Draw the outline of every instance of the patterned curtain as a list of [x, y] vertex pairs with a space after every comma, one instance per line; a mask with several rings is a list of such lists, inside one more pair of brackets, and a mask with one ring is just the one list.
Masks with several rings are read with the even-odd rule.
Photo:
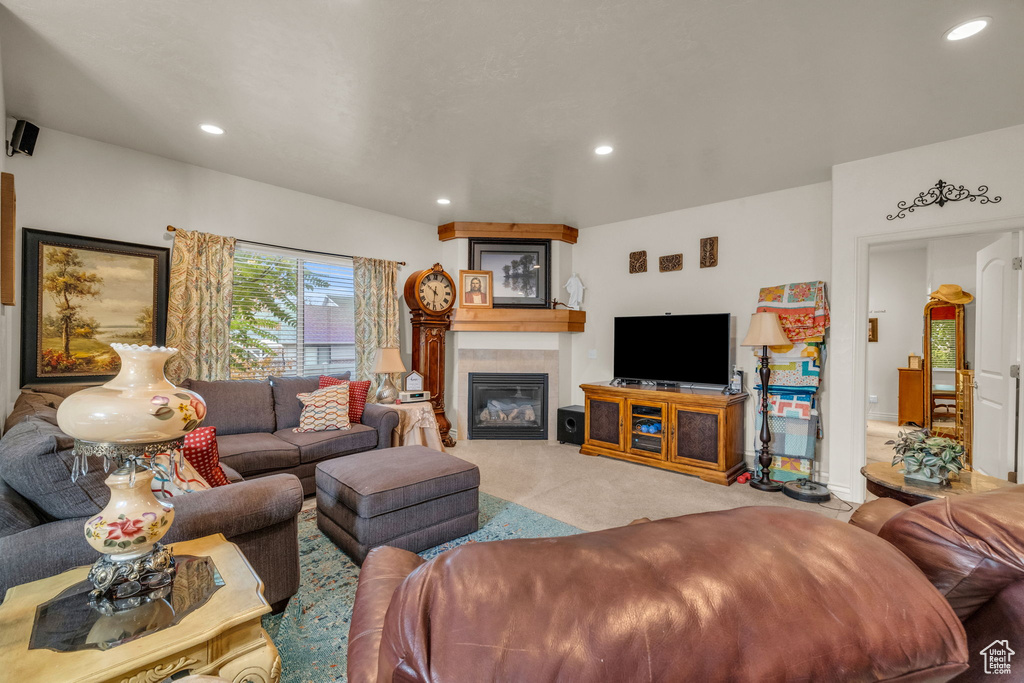
[[[373, 402], [379, 381], [373, 371], [375, 355], [378, 348], [399, 347], [399, 307], [397, 285], [397, 262], [361, 257], [354, 257], [355, 337], [356, 367], [355, 378], [372, 380], [367, 399]], [[394, 373], [391, 380], [399, 387], [400, 373]]]
[[186, 378], [206, 381], [228, 379], [230, 364], [230, 326], [233, 285], [233, 256], [236, 242], [235, 238], [179, 229], [175, 230], [171, 261], [169, 292], [167, 345], [180, 349], [168, 364], [168, 373], [172, 381], [180, 381]]

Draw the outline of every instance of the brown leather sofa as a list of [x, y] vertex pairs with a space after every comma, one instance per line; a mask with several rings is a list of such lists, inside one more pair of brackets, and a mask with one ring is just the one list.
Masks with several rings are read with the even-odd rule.
[[[562, 538], [524, 539], [462, 545], [428, 562], [411, 553], [388, 546], [372, 550], [360, 574], [348, 645], [348, 681], [530, 681], [948, 681], [968, 668], [967, 636], [954, 608], [920, 569], [887, 539], [814, 513], [780, 508], [750, 507], [673, 518]], [[1004, 544], [1020, 558], [1019, 532]], [[914, 533], [894, 524], [890, 537]]]
[[[959, 683], [993, 680], [1024, 680], [1024, 588], [1024, 485], [976, 495], [936, 500], [911, 507], [891, 499], [879, 499], [861, 506], [851, 519], [851, 523], [878, 535], [895, 546], [914, 562], [946, 599], [963, 623], [967, 637], [970, 669], [955, 680]], [[1019, 656], [1015, 662], [1011, 656], [1011, 675], [997, 676], [986, 674], [982, 651], [995, 641], [1005, 641]]]

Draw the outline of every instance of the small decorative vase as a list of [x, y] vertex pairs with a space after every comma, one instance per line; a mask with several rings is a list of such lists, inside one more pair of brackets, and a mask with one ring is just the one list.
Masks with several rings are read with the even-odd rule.
[[171, 452], [180, 460], [184, 436], [199, 426], [206, 414], [206, 404], [198, 394], [177, 387], [167, 380], [163, 370], [167, 360], [178, 351], [174, 348], [110, 344], [121, 358], [121, 370], [115, 378], [103, 385], [74, 393], [61, 403], [57, 414], [58, 426], [75, 440], [75, 459], [71, 475], [73, 480], [88, 471], [88, 456], [102, 457], [107, 472], [112, 464], [117, 468], [104, 482], [112, 490], [108, 505], [85, 524], [86, 541], [104, 555], [94, 564], [89, 576], [95, 588], [92, 594], [93, 600], [125, 598], [167, 585], [174, 577], [174, 561], [170, 551], [158, 542], [168, 532], [174, 516], [173, 506], [154, 497], [150, 485], [155, 473], [148, 466], [154, 455]]

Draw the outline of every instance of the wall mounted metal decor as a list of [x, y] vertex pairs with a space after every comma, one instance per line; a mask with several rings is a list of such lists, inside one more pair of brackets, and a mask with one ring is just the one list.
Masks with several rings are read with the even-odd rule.
[[976, 194], [968, 190], [963, 185], [959, 186], [947, 183], [940, 179], [935, 186], [921, 193], [911, 202], [901, 201], [897, 204], [898, 212], [886, 216], [888, 221], [906, 217], [907, 213], [912, 213], [915, 209], [931, 205], [942, 207], [948, 202], [957, 202], [965, 200], [972, 202], [979, 201], [980, 204], [997, 203], [1001, 201], [1001, 196], [987, 197], [989, 189], [987, 185], [980, 185]]
[[683, 264], [683, 255], [681, 253], [669, 255], [659, 257], [659, 268], [660, 272], [669, 272], [682, 270]]
[[718, 237], [702, 238], [700, 242], [700, 268], [714, 267], [718, 265]]
[[647, 254], [646, 250], [631, 252], [629, 258], [629, 270], [630, 274], [644, 273], [647, 272]]

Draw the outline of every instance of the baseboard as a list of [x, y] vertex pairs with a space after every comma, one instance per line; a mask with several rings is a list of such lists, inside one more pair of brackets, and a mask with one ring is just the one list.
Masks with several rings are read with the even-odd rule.
[[888, 422], [896, 422], [898, 418], [897, 414], [884, 413], [878, 412], [868, 412], [866, 416], [867, 420], [872, 420]]

